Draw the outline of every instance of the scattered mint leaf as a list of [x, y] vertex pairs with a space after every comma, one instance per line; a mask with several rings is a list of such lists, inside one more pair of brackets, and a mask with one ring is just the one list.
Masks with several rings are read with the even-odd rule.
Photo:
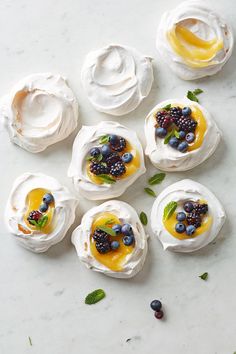
[[126, 341], [127, 342], [131, 341], [131, 338], [127, 338]]
[[85, 304], [91, 305], [96, 303], [102, 300], [106, 295], [103, 289], [99, 289], [95, 290], [87, 295], [85, 299]]
[[206, 272], [204, 273], [198, 277], [205, 281], [205, 279], [206, 281], [208, 277], [208, 273]]
[[140, 215], [140, 219], [141, 223], [145, 226], [147, 225], [148, 221], [147, 215], [143, 212], [141, 212]]
[[104, 144], [109, 142], [109, 135], [105, 135], [101, 137], [99, 141], [100, 144]]
[[148, 194], [153, 197], [156, 197], [156, 194], [151, 188], [147, 187], [143, 189], [145, 190], [144, 191]]
[[172, 201], [170, 202], [166, 205], [164, 209], [163, 220], [165, 221], [169, 219], [172, 215], [176, 209], [177, 207], [177, 203], [178, 202]]
[[148, 183], [151, 185], [160, 184], [164, 179], [166, 175], [165, 173], [158, 173], [148, 179]]
[[28, 336], [28, 338], [30, 346], [32, 346], [32, 341], [30, 336]]
[[116, 236], [116, 232], [111, 228], [104, 225], [103, 227], [103, 225], [99, 225], [97, 228], [103, 231], [112, 236]]
[[174, 130], [174, 134], [177, 139], [179, 139], [180, 136], [178, 131], [176, 130]]
[[103, 182], [108, 184], [112, 184], [116, 182], [117, 181], [108, 175], [104, 174], [101, 174], [96, 176], [99, 177]]
[[169, 111], [171, 107], [171, 104], [168, 104], [161, 109]]
[[198, 98], [197, 97], [194, 93], [195, 92], [189, 91], [187, 93], [187, 98], [192, 101], [199, 102]]
[[203, 93], [203, 90], [198, 88], [196, 89], [192, 92], [196, 95]]
[[164, 140], [164, 144], [168, 144], [168, 143], [172, 136], [174, 136], [174, 130], [171, 130], [167, 135]]

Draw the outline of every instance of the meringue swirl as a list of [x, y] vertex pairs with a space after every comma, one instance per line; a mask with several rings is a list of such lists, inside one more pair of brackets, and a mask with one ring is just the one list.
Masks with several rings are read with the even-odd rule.
[[81, 75], [83, 85], [90, 101], [97, 110], [105, 113], [118, 116], [126, 114], [134, 110], [140, 103], [150, 92], [153, 80], [153, 71], [150, 57], [144, 56], [135, 49], [130, 47], [117, 45], [109, 45], [107, 47], [91, 52], [86, 56]]
[[49, 73], [41, 73], [39, 74], [33, 74], [25, 78], [13, 87], [9, 95], [2, 98], [0, 106], [0, 114], [8, 131], [10, 138], [12, 142], [33, 153], [41, 152], [51, 145], [68, 137], [77, 126], [78, 114], [78, 104], [75, 96], [63, 77], [59, 75], [53, 75]]

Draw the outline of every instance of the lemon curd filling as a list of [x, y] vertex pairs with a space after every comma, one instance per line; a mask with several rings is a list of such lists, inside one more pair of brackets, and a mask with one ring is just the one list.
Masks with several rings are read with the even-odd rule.
[[116, 272], [122, 271], [124, 262], [125, 262], [127, 256], [133, 252], [134, 247], [133, 245], [129, 246], [124, 245], [122, 241], [123, 235], [111, 236], [112, 240], [120, 242], [120, 247], [116, 250], [112, 250], [104, 254], [100, 254], [97, 250], [95, 245], [95, 241], [93, 240], [92, 235], [96, 228], [100, 226], [106, 226], [111, 227], [115, 224], [122, 224], [117, 216], [113, 214], [108, 212], [104, 212], [97, 215], [94, 219], [92, 224], [90, 240], [90, 247], [91, 253], [96, 260], [108, 268], [113, 271], [118, 271]]
[[193, 68], [200, 68], [209, 66], [217, 63], [214, 59], [219, 52], [223, 49], [223, 41], [216, 38], [209, 40], [204, 40], [197, 36], [187, 28], [180, 24], [176, 24], [167, 34], [167, 38], [172, 48], [179, 56], [183, 58], [187, 65]]
[[[38, 230], [37, 226], [33, 225], [29, 223], [28, 219], [27, 219], [31, 211], [36, 210], [38, 210], [41, 204], [42, 204], [43, 198], [45, 194], [50, 193], [50, 191], [40, 188], [36, 188], [38, 189], [34, 189], [29, 192], [26, 198], [26, 211], [23, 218], [25, 223], [29, 229], [33, 231]], [[54, 201], [49, 204], [47, 210], [43, 215], [48, 217], [47, 223], [40, 230], [42, 233], [47, 234], [51, 233], [53, 230], [53, 217], [55, 205]], [[18, 224], [18, 229], [24, 233], [26, 234], [30, 234], [30, 231], [24, 228], [22, 225]]]

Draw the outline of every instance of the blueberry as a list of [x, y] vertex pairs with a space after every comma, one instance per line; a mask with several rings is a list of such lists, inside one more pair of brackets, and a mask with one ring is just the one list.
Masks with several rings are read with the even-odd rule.
[[133, 233], [132, 228], [130, 224], [124, 224], [121, 229], [121, 231], [124, 235], [128, 236], [133, 235]]
[[195, 134], [191, 132], [189, 132], [186, 136], [185, 138], [188, 143], [192, 143], [195, 139]]
[[124, 236], [123, 238], [123, 241], [124, 245], [129, 246], [133, 244], [134, 242], [134, 236], [132, 235], [128, 236]]
[[179, 140], [175, 137], [171, 137], [171, 139], [169, 141], [169, 145], [173, 148], [177, 148], [179, 144]]
[[189, 213], [193, 210], [194, 206], [192, 202], [185, 202], [183, 207], [186, 212]]
[[164, 138], [167, 134], [167, 129], [161, 127], [157, 127], [159, 128], [156, 128], [156, 136], [158, 136], [160, 138]]
[[108, 144], [106, 144], [101, 147], [101, 152], [103, 156], [108, 156], [111, 152], [111, 150]]
[[113, 232], [114, 230], [116, 234], [122, 233], [121, 232], [121, 225], [120, 224], [116, 224], [112, 226]]
[[96, 147], [94, 149], [93, 147], [90, 151], [90, 155], [93, 157], [95, 157], [99, 155], [100, 153], [100, 149]]
[[188, 225], [186, 228], [186, 234], [190, 236], [194, 234], [196, 230], [196, 227], [193, 225]]
[[117, 241], [112, 241], [111, 244], [111, 249], [114, 250], [118, 249], [120, 247], [120, 243]]
[[158, 311], [157, 310], [154, 314], [157, 319], [162, 319], [164, 315], [164, 314], [162, 310]]
[[183, 116], [187, 117], [185, 116], [190, 116], [192, 112], [190, 108], [191, 107], [184, 107], [182, 110], [182, 111]]
[[40, 212], [46, 212], [48, 209], [48, 204], [44, 203], [42, 204], [41, 204], [39, 208]]
[[188, 147], [188, 143], [186, 141], [182, 141], [178, 146], [177, 148], [178, 150], [179, 151], [183, 153], [187, 151]]
[[124, 153], [122, 156], [122, 160], [124, 163], [128, 163], [132, 161], [133, 157], [134, 156], [130, 153]]
[[179, 135], [180, 139], [184, 139], [186, 135], [186, 132], [184, 131], [179, 131]]
[[111, 144], [115, 144], [116, 143], [118, 139], [116, 135], [110, 135], [109, 138], [109, 142], [110, 140]]
[[53, 202], [54, 200], [54, 198], [52, 194], [48, 193], [44, 195], [43, 200], [44, 203], [49, 204]]
[[183, 233], [186, 229], [185, 225], [182, 223], [178, 223], [175, 225], [175, 229], [177, 233]]
[[178, 214], [177, 212], [176, 219], [180, 222], [181, 222], [185, 220], [186, 218], [186, 214], [183, 212], [179, 212]]
[[151, 309], [155, 311], [160, 311], [162, 307], [162, 303], [158, 300], [153, 300], [150, 305]]

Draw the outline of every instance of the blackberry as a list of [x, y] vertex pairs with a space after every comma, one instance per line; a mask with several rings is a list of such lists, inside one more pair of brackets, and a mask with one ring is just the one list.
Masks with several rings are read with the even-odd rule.
[[182, 115], [182, 110], [181, 108], [177, 106], [178, 107], [172, 107], [170, 110], [170, 115], [172, 119], [173, 123], [175, 123], [176, 124], [181, 117]]
[[196, 214], [201, 215], [205, 215], [208, 211], [208, 205], [204, 203], [205, 204], [201, 204], [197, 203], [194, 206], [194, 210]]
[[101, 230], [98, 227], [94, 232], [92, 236], [94, 240], [101, 243], [106, 242], [110, 241], [109, 240], [109, 235], [105, 232]]
[[121, 162], [116, 162], [115, 164], [111, 166], [110, 170], [110, 174], [115, 177], [118, 177], [122, 175], [126, 172], [126, 168], [124, 164]]
[[105, 174], [109, 174], [109, 169], [105, 164], [94, 161], [91, 161], [89, 168], [90, 168], [90, 172], [96, 175]]
[[172, 121], [170, 114], [169, 115], [168, 111], [158, 111], [156, 115], [157, 122], [159, 126], [166, 129], [171, 125]]
[[201, 219], [200, 215], [196, 214], [196, 212], [192, 212], [187, 215], [187, 219], [186, 220], [188, 225], [192, 225], [196, 227], [197, 228], [201, 226]]
[[95, 244], [96, 248], [99, 253], [104, 254], [110, 251], [111, 249], [110, 243], [107, 241], [103, 241], [105, 242], [96, 242]]
[[196, 121], [192, 119], [187, 117], [181, 116], [175, 124], [178, 126], [179, 130], [185, 131], [186, 133], [190, 132], [194, 132], [196, 128], [197, 124], [197, 122]]
[[114, 151], [121, 152], [125, 149], [126, 145], [126, 141], [123, 137], [117, 136], [117, 139], [111, 140], [110, 141], [110, 146]]
[[34, 221], [38, 222], [38, 220], [42, 217], [42, 213], [41, 212], [37, 210], [34, 210], [30, 212], [28, 217], [27, 220], [28, 220], [30, 224], [34, 224], [30, 221]]
[[107, 158], [106, 156], [106, 162], [108, 166], [109, 167], [110, 167], [116, 163], [117, 162], [121, 162], [122, 160], [120, 156], [117, 152], [113, 152], [109, 155], [108, 156]]

